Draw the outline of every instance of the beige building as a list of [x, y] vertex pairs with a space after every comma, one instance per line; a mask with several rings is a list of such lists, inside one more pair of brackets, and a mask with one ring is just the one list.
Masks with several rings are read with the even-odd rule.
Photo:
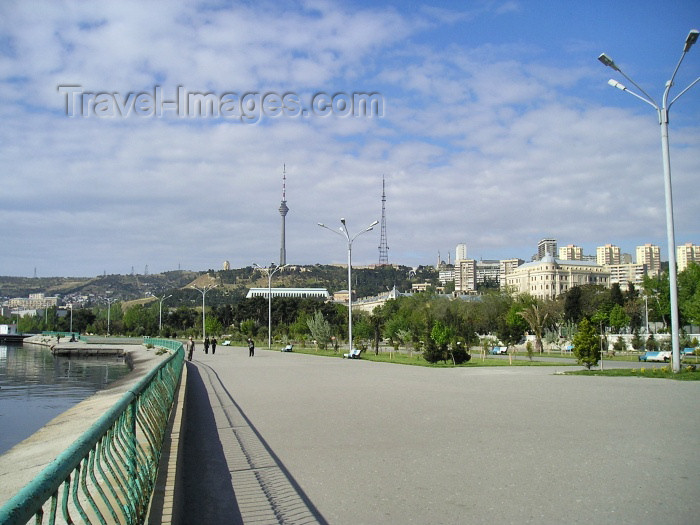
[[636, 288], [640, 288], [642, 286], [645, 273], [645, 265], [641, 264], [616, 264], [612, 265], [605, 265], [604, 268], [610, 272], [610, 285], [617, 283], [623, 290], [627, 289], [629, 283], [632, 283]]
[[526, 293], [541, 299], [552, 299], [574, 287], [589, 284], [601, 285], [606, 287], [610, 287], [610, 273], [603, 266], [587, 261], [572, 261], [558, 260], [550, 256], [546, 256], [541, 260], [523, 264], [505, 278], [506, 288], [516, 293]]
[[660, 251], [658, 246], [647, 243], [645, 245], [636, 247], [636, 264], [644, 264], [646, 267], [646, 273], [651, 276], [659, 276], [661, 267]]
[[597, 247], [596, 252], [596, 260], [597, 264], [602, 265], [618, 265], [622, 264], [620, 248], [617, 246], [610, 244], [606, 244], [605, 246], [601, 246]]
[[571, 244], [567, 245], [567, 246], [559, 248], [559, 260], [583, 260], [583, 251], [581, 247]]
[[499, 274], [499, 280], [500, 288], [502, 289], [506, 288], [507, 282], [507, 277], [517, 269], [521, 265], [524, 263], [524, 260], [518, 258], [499, 260], [500, 269]]
[[8, 304], [11, 308], [30, 309], [41, 309], [58, 306], [58, 297], [46, 297], [44, 293], [35, 293], [31, 294], [30, 293], [28, 298], [13, 298], [9, 300]]
[[700, 264], [700, 246], [689, 243], [685, 243], [684, 245], [680, 245], [676, 247], [677, 255], [677, 266], [679, 272], [685, 270], [690, 263]]
[[464, 260], [459, 260], [455, 262], [454, 270], [455, 292], [458, 293], [468, 293], [476, 291], [476, 261], [472, 259], [468, 259]]

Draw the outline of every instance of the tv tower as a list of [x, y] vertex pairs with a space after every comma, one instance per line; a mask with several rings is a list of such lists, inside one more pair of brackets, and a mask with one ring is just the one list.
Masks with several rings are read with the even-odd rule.
[[281, 229], [280, 266], [286, 265], [286, 255], [285, 232], [285, 218], [289, 210], [286, 203], [286, 163], [283, 167], [283, 177], [282, 200], [279, 208], [279, 212], [282, 218]]
[[387, 246], [386, 223], [385, 205], [386, 201], [385, 188], [385, 181], [383, 175], [382, 180], [382, 204], [381, 225], [380, 244], [378, 248], [379, 250], [379, 265], [388, 264], [388, 253], [389, 247]]

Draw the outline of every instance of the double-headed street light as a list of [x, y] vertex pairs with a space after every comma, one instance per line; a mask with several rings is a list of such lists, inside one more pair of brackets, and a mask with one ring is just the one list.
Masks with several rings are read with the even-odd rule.
[[661, 130], [662, 151], [664, 175], [667, 236], [669, 267], [669, 276], [672, 338], [672, 366], [674, 372], [680, 372], [679, 324], [678, 309], [677, 276], [672, 196], [669, 142], [668, 135], [669, 109], [674, 102], [700, 80], [699, 76], [668, 103], [668, 96], [677, 72], [687, 52], [698, 39], [699, 31], [694, 29], [689, 32], [685, 42], [682, 54], [670, 79], [666, 83], [661, 106], [636, 83], [619, 68], [612, 59], [603, 53], [598, 58], [600, 62], [618, 72], [635, 86], [642, 94], [635, 93], [613, 79], [609, 80], [610, 85], [628, 93], [651, 106], [656, 110]]
[[206, 339], [205, 311], [205, 298], [207, 291], [211, 290], [217, 286], [217, 284], [207, 285], [201, 288], [192, 285], [189, 287], [198, 290], [202, 295], [202, 313], [203, 335], [203, 339]]
[[287, 264], [280, 266], [276, 266], [272, 264], [268, 267], [262, 267], [255, 263], [252, 263], [254, 267], [262, 271], [267, 275], [268, 281], [268, 349], [271, 349], [271, 333], [272, 329], [271, 312], [271, 284], [272, 276], [278, 271], [288, 266]]
[[346, 238], [347, 242], [348, 256], [348, 336], [349, 352], [353, 351], [352, 342], [352, 296], [351, 273], [351, 260], [352, 244], [355, 239], [362, 234], [372, 230], [374, 226], [380, 222], [375, 220], [375, 221], [363, 230], [351, 237], [348, 231], [345, 220], [346, 219], [342, 218], [340, 220], [342, 225], [338, 231], [330, 228], [321, 223], [318, 223], [319, 226]]

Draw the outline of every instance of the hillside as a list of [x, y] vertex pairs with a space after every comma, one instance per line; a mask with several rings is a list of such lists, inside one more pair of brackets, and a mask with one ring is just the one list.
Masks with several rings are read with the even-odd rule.
[[[140, 301], [154, 296], [173, 295], [175, 303], [183, 300], [195, 304], [202, 300], [200, 293], [188, 287], [194, 285], [200, 288], [208, 284], [217, 284], [216, 288], [207, 293], [207, 304], [227, 303], [244, 297], [250, 287], [267, 287], [268, 281], [264, 272], [248, 267], [237, 269], [205, 272], [177, 271], [148, 275], [108, 275], [91, 278], [82, 277], [68, 278], [59, 277], [37, 278], [15, 277], [0, 277], [0, 298], [26, 297], [31, 293], [44, 293], [48, 296], [58, 295], [63, 301], [80, 296], [89, 298], [88, 302], [99, 302], [107, 297], [125, 301]], [[421, 267], [415, 272], [404, 266], [382, 266], [374, 268], [352, 269], [353, 288], [359, 297], [373, 295], [395, 287], [402, 291], [410, 290], [412, 282], [422, 282], [436, 279], [438, 273], [431, 267]], [[340, 266], [315, 265], [311, 266], [293, 266], [273, 274], [272, 287], [326, 287], [330, 293], [347, 288], [347, 269]]]

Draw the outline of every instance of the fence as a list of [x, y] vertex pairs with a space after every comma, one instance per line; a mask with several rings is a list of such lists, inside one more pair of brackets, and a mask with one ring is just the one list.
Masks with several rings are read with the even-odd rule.
[[184, 360], [184, 347], [177, 341], [144, 338], [144, 343], [172, 350], [171, 355], [141, 380], [70, 447], [61, 454], [34, 479], [0, 509], [0, 525], [25, 524], [34, 517], [37, 524], [45, 523], [115, 523], [136, 524], [144, 521], [155, 482], [162, 444], [175, 392], [180, 379]]

